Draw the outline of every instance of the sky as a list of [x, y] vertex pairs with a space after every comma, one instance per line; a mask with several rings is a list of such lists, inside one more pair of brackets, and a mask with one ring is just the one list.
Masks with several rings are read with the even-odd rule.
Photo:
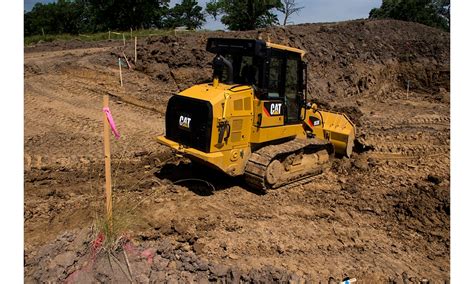
[[[376, 8], [381, 6], [382, 0], [296, 0], [299, 6], [305, 7], [300, 11], [298, 15], [293, 15], [290, 19], [291, 24], [323, 22], [332, 22], [356, 19], [367, 18], [371, 9]], [[212, 30], [221, 29], [225, 29], [225, 25], [219, 22], [219, 18], [216, 22], [212, 17], [206, 17], [207, 22], [202, 28]], [[36, 2], [49, 3], [54, 2], [54, 0], [24, 0], [24, 10], [30, 11]], [[209, 0], [198, 0], [200, 6], [205, 8], [205, 4]], [[182, 2], [179, 0], [171, 0], [170, 7], [172, 7], [177, 3]], [[277, 14], [281, 24], [283, 21], [283, 14], [278, 12]]]

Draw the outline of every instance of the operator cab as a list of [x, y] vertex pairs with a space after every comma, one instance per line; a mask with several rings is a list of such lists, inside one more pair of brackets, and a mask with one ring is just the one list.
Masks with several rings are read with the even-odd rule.
[[304, 54], [303, 50], [266, 42], [261, 40], [247, 39], [209, 38], [207, 44], [206, 50], [217, 55], [213, 61], [214, 78], [223, 83], [230, 85], [248, 85], [254, 88], [256, 96], [261, 100], [276, 102], [281, 102], [283, 106], [285, 124], [291, 124], [300, 123], [304, 115], [300, 112], [306, 103], [306, 64], [301, 60]]

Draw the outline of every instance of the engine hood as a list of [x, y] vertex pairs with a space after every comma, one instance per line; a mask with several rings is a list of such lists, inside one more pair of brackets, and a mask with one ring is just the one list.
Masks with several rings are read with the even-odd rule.
[[215, 88], [211, 83], [204, 83], [206, 84], [201, 84], [193, 86], [179, 93], [179, 95], [201, 100], [209, 101], [213, 105], [214, 105], [225, 99], [225, 95], [246, 90], [252, 88], [247, 85], [238, 85], [236, 84], [232, 85], [228, 85], [221, 83]]

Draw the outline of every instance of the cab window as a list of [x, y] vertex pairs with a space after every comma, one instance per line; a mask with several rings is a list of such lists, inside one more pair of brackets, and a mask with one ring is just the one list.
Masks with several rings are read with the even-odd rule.
[[288, 58], [286, 63], [285, 82], [285, 103], [287, 111], [287, 118], [288, 122], [299, 121], [299, 109], [298, 86], [298, 60], [295, 58]]
[[[233, 69], [233, 84], [254, 85], [259, 86], [259, 66], [257, 58], [251, 56], [236, 54], [224, 54], [224, 57], [231, 62]], [[227, 82], [229, 81], [228, 70], [224, 69], [222, 81]]]
[[269, 67], [268, 86], [268, 98], [283, 98], [283, 94], [282, 94], [280, 86], [281, 80], [281, 74], [283, 62], [283, 58], [276, 57], [272, 57], [270, 61]]

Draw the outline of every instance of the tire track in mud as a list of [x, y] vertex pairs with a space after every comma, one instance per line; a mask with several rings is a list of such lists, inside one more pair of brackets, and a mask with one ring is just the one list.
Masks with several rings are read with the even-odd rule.
[[52, 126], [61, 130], [65, 132], [77, 133], [84, 134], [88, 136], [98, 137], [101, 136], [102, 124], [101, 118], [101, 114], [97, 112], [97, 120], [90, 117], [80, 113], [76, 113], [73, 115], [58, 112], [54, 109], [49, 109], [47, 114], [49, 118], [53, 121]]
[[162, 106], [156, 106], [144, 101], [139, 100], [132, 97], [128, 95], [123, 94], [123, 91], [118, 91], [112, 88], [112, 90], [106, 87], [102, 90], [95, 89], [89, 84], [80, 80], [75, 81], [67, 80], [62, 85], [66, 90], [73, 91], [78, 93], [85, 94], [93, 98], [101, 97], [107, 94], [118, 99], [117, 105], [115, 106], [119, 111], [125, 109], [121, 105], [121, 101], [127, 104], [132, 105], [132, 108], [136, 107], [135, 110], [141, 110], [139, 111], [132, 111], [132, 118], [136, 119], [137, 117], [145, 126], [149, 126], [141, 130], [142, 133], [152, 136], [154, 134], [157, 136], [156, 132], [150, 130], [154, 125], [148, 121], [150, 117], [155, 117], [162, 118], [163, 111]]
[[426, 145], [421, 143], [413, 144], [409, 144], [402, 142], [386, 142], [385, 141], [383, 145], [379, 144], [374, 146], [373, 154], [385, 154], [405, 156], [426, 156], [444, 154], [449, 153], [449, 146]]
[[93, 163], [98, 161], [98, 157], [94, 156], [81, 155], [59, 156], [55, 156], [51, 157], [47, 155], [32, 154], [29, 152], [25, 152], [24, 156], [25, 170], [27, 172], [33, 170], [41, 170], [49, 168], [53, 166], [55, 168], [80, 169], [83, 169], [88, 167]]
[[366, 140], [366, 144], [372, 147], [372, 150], [368, 152], [368, 155], [377, 159], [415, 159], [425, 157], [432, 157], [449, 156], [450, 150], [449, 144], [444, 145], [434, 144], [432, 139], [427, 139], [423, 141], [417, 140], [412, 141], [406, 140], [391, 140], [380, 138], [382, 139], [375, 139], [371, 138]]
[[391, 116], [374, 119], [368, 119], [364, 124], [372, 128], [377, 129], [383, 128], [387, 129], [394, 128], [406, 127], [410, 128], [410, 127], [414, 128], [426, 126], [431, 127], [437, 127], [445, 129], [450, 127], [450, 116], [432, 115], [418, 115], [408, 118], [395, 118]]
[[444, 126], [450, 126], [450, 117], [448, 116], [428, 115], [424, 115], [426, 116], [416, 116], [412, 118], [406, 120], [403, 122], [409, 125], [419, 124], [426, 125], [432, 125], [432, 124]]
[[[124, 83], [123, 87], [119, 86], [118, 68], [114, 65], [111, 66], [99, 65], [92, 59], [98, 56], [89, 56], [80, 59], [76, 64], [80, 66], [75, 69], [68, 68], [63, 71], [70, 77], [75, 78], [76, 84], [81, 84], [84, 89], [88, 89], [95, 93], [108, 94], [122, 101], [157, 113], [158, 114], [163, 114], [166, 108], [166, 102], [169, 96], [162, 97], [163, 94], [175, 93], [175, 90], [164, 90], [159, 87], [156, 91], [149, 87], [157, 84], [149, 77], [133, 69], [123, 69]], [[99, 83], [101, 90], [90, 84], [91, 81], [98, 81], [102, 81]], [[112, 48], [110, 53], [121, 53]], [[107, 52], [104, 57], [111, 56]], [[109, 58], [104, 61], [111, 63]], [[67, 81], [65, 85], [71, 82]]]
[[448, 116], [438, 115], [423, 114], [407, 118], [395, 117], [391, 116], [374, 119], [368, 119], [363, 122], [366, 128], [364, 135], [364, 142], [373, 149], [369, 154], [372, 158], [381, 159], [415, 159], [423, 157], [436, 157], [449, 155], [450, 150], [449, 137], [450, 118]]
[[[54, 84], [49, 85], [44, 89], [43, 80], [38, 81], [30, 80], [25, 86], [27, 97], [24, 102], [27, 109], [42, 107], [41, 116], [48, 116], [47, 120], [35, 118], [38, 114], [28, 115], [25, 124], [27, 128], [31, 125], [34, 129], [38, 126], [48, 133], [52, 128], [63, 133], [73, 133], [84, 137], [84, 141], [71, 141], [81, 153], [86, 154], [93, 160], [101, 159], [102, 149], [100, 143], [102, 132], [101, 98], [104, 92], [92, 89], [91, 85], [76, 79], [60, 75], [55, 77]], [[163, 132], [163, 123], [155, 123], [149, 118], [154, 116], [160, 118], [156, 113], [130, 105], [116, 104], [114, 114], [115, 120], [120, 122], [119, 126], [123, 136], [122, 140], [118, 141], [113, 144], [118, 147], [114, 156], [127, 163], [133, 160], [123, 157], [133, 155], [137, 151], [156, 148], [157, 145], [153, 138]], [[51, 166], [59, 166], [64, 167], [66, 163], [72, 165], [77, 159], [70, 159], [66, 157], [52, 157], [51, 159], [31, 158], [31, 154], [26, 154], [26, 169], [47, 167], [46, 163], [51, 162]], [[32, 160], [42, 160], [35, 166]], [[86, 142], [93, 138], [97, 143]], [[54, 107], [49, 106], [50, 101], [54, 101]], [[141, 125], [141, 128], [136, 128], [135, 125]], [[71, 160], [70, 162], [64, 162], [64, 159]], [[130, 108], [135, 109], [130, 114]], [[83, 149], [89, 149], [85, 153]], [[127, 114], [122, 116], [122, 112]]]
[[429, 175], [434, 173], [443, 176], [449, 176], [449, 169], [443, 170], [445, 169], [437, 167], [435, 169], [431, 166], [420, 166], [409, 164], [397, 164], [399, 165], [388, 167], [382, 167], [376, 170], [380, 177], [392, 177], [397, 176], [405, 178], [403, 179], [411, 178], [415, 178], [421, 180], [425, 180]]
[[[437, 176], [449, 179], [450, 139], [450, 125], [449, 108], [443, 105], [436, 105], [430, 102], [418, 101], [412, 104], [396, 103], [397, 108], [389, 108], [382, 102], [371, 102], [366, 114], [362, 117], [359, 138], [361, 143], [370, 150], [364, 153], [364, 159], [370, 161], [374, 177], [383, 178], [377, 182], [380, 186], [387, 186], [387, 179], [396, 184], [400, 182], [405, 185], [410, 184], [409, 180], [425, 181], [428, 176], [433, 174]], [[412, 107], [416, 105], [415, 110], [411, 111]]]

